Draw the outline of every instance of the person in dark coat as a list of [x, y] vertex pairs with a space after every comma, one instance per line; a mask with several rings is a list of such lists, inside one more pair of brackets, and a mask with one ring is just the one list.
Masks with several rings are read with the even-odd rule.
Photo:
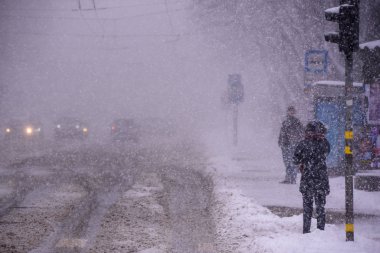
[[285, 165], [286, 170], [285, 179], [281, 183], [295, 184], [297, 175], [297, 167], [293, 163], [292, 159], [296, 145], [302, 140], [304, 133], [304, 128], [302, 124], [299, 119], [295, 117], [296, 111], [293, 106], [289, 106], [287, 110], [287, 115], [286, 119], [282, 123], [282, 124], [279, 136], [278, 143], [282, 151], [283, 160]]
[[326, 196], [330, 193], [328, 174], [327, 172], [326, 159], [330, 151], [330, 145], [328, 141], [325, 137], [327, 130], [322, 122], [314, 121], [307, 124], [305, 131], [305, 139], [298, 144], [295, 150], [293, 159], [295, 164], [300, 166], [301, 176], [300, 189], [303, 199], [303, 233], [309, 233], [310, 231], [313, 206], [313, 202], [315, 200], [317, 220], [317, 228], [324, 231], [325, 223], [325, 212]]

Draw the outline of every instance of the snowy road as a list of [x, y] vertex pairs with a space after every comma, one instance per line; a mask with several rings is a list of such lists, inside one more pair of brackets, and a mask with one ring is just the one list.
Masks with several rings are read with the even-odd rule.
[[212, 181], [199, 172], [199, 165], [192, 162], [203, 160], [186, 145], [177, 143], [163, 147], [96, 147], [80, 146], [58, 150], [42, 155], [17, 160], [0, 170], [1, 201], [0, 226], [0, 252], [30, 252], [34, 253], [55, 252], [213, 252], [214, 226], [210, 213], [210, 206], [212, 202]]

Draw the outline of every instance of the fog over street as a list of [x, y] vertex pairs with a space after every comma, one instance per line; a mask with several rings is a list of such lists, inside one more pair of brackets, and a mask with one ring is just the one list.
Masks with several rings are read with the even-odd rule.
[[[345, 250], [371, 252], [379, 247], [380, 230], [374, 226], [380, 220], [379, 191], [355, 188], [355, 214], [358, 219], [358, 238], [351, 248], [345, 244], [343, 225], [345, 199], [343, 159], [346, 151], [343, 112], [349, 105], [341, 103], [344, 92], [345, 62], [337, 44], [325, 42], [324, 33], [337, 28], [325, 19], [324, 10], [336, 6], [337, 1], [197, 0], [1, 0], [0, 8], [0, 253], [96, 253], [100, 252], [157, 253], [316, 252], [339, 252]], [[368, 112], [380, 118], [376, 110], [376, 93], [370, 89], [378, 86], [380, 70], [375, 59], [379, 54], [380, 0], [361, 0], [360, 5], [360, 43], [374, 41], [369, 47], [364, 45], [354, 53], [353, 79], [359, 94], [355, 101], [354, 133], [355, 172], [360, 176], [378, 177], [380, 190], [380, 157], [376, 142], [380, 132], [380, 121], [371, 120]], [[326, 203], [327, 223], [325, 231], [319, 231], [313, 219], [310, 234], [302, 234], [303, 197], [299, 190], [303, 164], [296, 168], [291, 182], [287, 182], [288, 170], [287, 159], [293, 163], [294, 150], [285, 158], [280, 131], [290, 113], [299, 120], [300, 140], [308, 137], [306, 127], [309, 122], [321, 121], [326, 131], [312, 136], [328, 140], [332, 152], [327, 158], [326, 173], [330, 179], [331, 191]], [[368, 64], [362, 53], [372, 54]], [[370, 151], [365, 150], [369, 140], [372, 146]]]

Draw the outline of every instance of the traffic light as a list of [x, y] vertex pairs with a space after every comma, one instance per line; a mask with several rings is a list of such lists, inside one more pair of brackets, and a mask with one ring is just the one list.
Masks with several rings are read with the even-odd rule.
[[332, 32], [325, 34], [325, 40], [332, 43], [337, 43], [339, 46], [339, 50], [347, 54], [353, 52], [357, 51], [359, 47], [359, 0], [341, 0], [339, 6], [325, 10], [325, 17], [327, 21], [338, 22], [339, 26], [339, 32]]

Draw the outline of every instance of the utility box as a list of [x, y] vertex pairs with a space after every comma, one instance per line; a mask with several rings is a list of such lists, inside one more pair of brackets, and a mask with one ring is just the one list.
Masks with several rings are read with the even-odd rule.
[[[322, 122], [326, 125], [328, 131], [326, 136], [331, 146], [331, 150], [326, 162], [330, 174], [343, 174], [345, 169], [345, 152], [344, 154], [345, 142], [344, 136], [345, 128], [345, 83], [341, 81], [319, 81], [314, 83], [308, 88], [307, 92], [311, 97], [313, 112], [313, 118]], [[355, 147], [358, 147], [366, 126], [366, 99], [363, 84], [359, 83], [354, 83], [354, 87], [352, 92], [354, 97], [353, 116], [354, 140], [354, 166], [356, 167], [360, 165]]]

